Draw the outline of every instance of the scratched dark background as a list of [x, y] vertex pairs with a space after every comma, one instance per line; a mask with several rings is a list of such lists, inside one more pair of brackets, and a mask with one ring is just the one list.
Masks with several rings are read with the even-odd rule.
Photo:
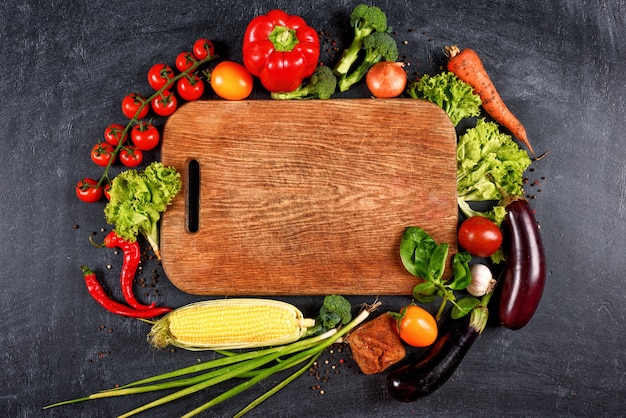
[[[502, 96], [526, 126], [537, 152], [552, 151], [548, 157], [534, 164], [527, 190], [541, 226], [548, 262], [548, 277], [543, 299], [530, 325], [516, 332], [490, 325], [449, 382], [432, 396], [408, 405], [391, 400], [384, 386], [384, 375], [361, 376], [346, 353], [334, 353], [320, 371], [331, 370], [330, 378], [315, 391], [316, 378], [304, 375], [252, 412], [250, 416], [292, 417], [511, 416], [620, 416], [626, 409], [626, 366], [624, 273], [626, 256], [626, 154], [624, 137], [626, 48], [626, 4], [623, 0], [603, 1], [381, 1], [375, 3], [387, 12], [410, 76], [437, 71], [444, 60], [442, 48], [452, 43], [477, 49]], [[222, 57], [241, 61], [240, 46], [245, 27], [253, 17], [276, 7], [303, 16], [308, 23], [325, 33], [322, 60], [334, 64], [333, 40], [340, 49], [352, 39], [347, 16], [357, 1], [249, 1], [239, 5], [231, 1], [103, 1], [3, 2], [0, 6], [0, 128], [0, 348], [0, 414], [9, 417], [110, 417], [153, 399], [155, 395], [96, 401], [43, 411], [42, 406], [211, 358], [209, 353], [153, 351], [144, 340], [150, 325], [110, 315], [94, 303], [87, 294], [79, 271], [82, 264], [95, 266], [114, 290], [120, 257], [89, 245], [90, 234], [102, 239], [104, 202], [91, 205], [78, 203], [73, 185], [83, 176], [99, 177], [101, 171], [89, 160], [89, 151], [109, 123], [125, 121], [118, 106], [123, 96], [133, 91], [149, 92], [145, 74], [154, 62], [172, 62], [179, 51], [188, 50], [197, 37], [213, 38]], [[144, 263], [144, 276], [157, 279], [155, 286], [136, 290], [143, 300], [155, 300], [164, 305], [179, 306], [198, 299], [174, 289], [153, 261]], [[191, 410], [217, 392], [205, 391], [144, 415], [171, 416]], [[230, 416], [254, 397], [258, 391], [224, 403], [205, 416]], [[287, 299], [311, 315], [321, 300], [305, 296]], [[397, 309], [410, 298], [380, 297], [388, 309]], [[337, 98], [368, 96], [362, 85]], [[336, 375], [330, 367], [345, 359]], [[353, 297], [355, 303], [368, 302], [370, 298]], [[152, 152], [146, 161], [158, 159], [158, 152]], [[253, 98], [268, 98], [259, 89]]]

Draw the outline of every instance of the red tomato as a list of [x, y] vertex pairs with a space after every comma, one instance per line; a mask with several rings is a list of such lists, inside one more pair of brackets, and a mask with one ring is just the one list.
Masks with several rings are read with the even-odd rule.
[[184, 100], [191, 101], [197, 100], [203, 95], [204, 91], [204, 82], [198, 75], [193, 74], [186, 77], [183, 77], [178, 80], [177, 86], [177, 90], [179, 94]]
[[210, 56], [215, 55], [215, 48], [213, 42], [205, 38], [201, 38], [196, 40], [193, 46], [193, 53], [198, 60], [202, 60]]
[[140, 112], [139, 110], [141, 106], [145, 103], [146, 99], [141, 95], [137, 93], [132, 93], [124, 97], [122, 101], [122, 111], [125, 116], [130, 119], [136, 118], [141, 119], [145, 118], [148, 114], [149, 109], [147, 105], [142, 107]]
[[110, 193], [111, 185], [112, 184], [108, 183], [103, 187], [103, 193], [106, 199], [109, 200], [111, 199]]
[[229, 100], [243, 100], [251, 94], [253, 86], [253, 80], [252, 76], [244, 66], [238, 63], [231, 61], [222, 61], [214, 68], [211, 74], [211, 86], [216, 94], [222, 98]]
[[177, 108], [177, 100], [175, 96], [169, 90], [164, 90], [161, 94], [154, 98], [151, 103], [152, 108], [155, 113], [160, 116], [169, 116], [174, 113]]
[[177, 69], [181, 72], [185, 71], [197, 62], [196, 57], [192, 53], [188, 52], [181, 52], [177, 57], [175, 63]]
[[121, 149], [120, 154], [120, 160], [123, 165], [127, 167], [135, 167], [139, 165], [143, 160], [143, 153], [141, 149], [139, 149], [135, 146], [129, 146]]
[[131, 139], [133, 143], [136, 148], [142, 151], [148, 151], [154, 149], [158, 144], [160, 140], [160, 135], [158, 130], [155, 126], [150, 123], [146, 122], [140, 122], [139, 124], [135, 125], [131, 131]]
[[106, 167], [111, 161], [115, 161], [114, 147], [108, 143], [97, 143], [92, 147], [91, 154], [91, 158], [95, 164], [102, 167]]
[[501, 246], [503, 238], [501, 231], [497, 225], [489, 219], [479, 216], [474, 216], [465, 220], [461, 225], [458, 232], [458, 239], [459, 245], [472, 255], [480, 257], [488, 257], [495, 253]]
[[169, 65], [165, 64], [155, 64], [149, 69], [148, 74], [148, 82], [154, 90], [158, 90], [164, 87], [170, 79], [174, 77], [174, 73]]
[[404, 90], [406, 86], [407, 76], [403, 68], [404, 63], [396, 62], [388, 62], [384, 61], [376, 64], [370, 68], [366, 75], [366, 84], [373, 96], [380, 98], [390, 98], [399, 96]]
[[[106, 142], [110, 144], [114, 147], [116, 147], [122, 137], [123, 132], [125, 127], [119, 124], [112, 124], [105, 128], [104, 135]], [[126, 141], [127, 135], [124, 135], [122, 142], [123, 143]]]
[[417, 347], [427, 347], [434, 343], [438, 334], [438, 327], [435, 318], [426, 310], [416, 305], [412, 304], [404, 307], [400, 312], [400, 317], [397, 321], [397, 327], [399, 335], [403, 341], [412, 346]]
[[89, 178], [84, 178], [78, 182], [75, 188], [76, 195], [80, 200], [84, 202], [91, 203], [95, 202], [101, 199], [103, 195], [103, 189], [101, 186], [97, 186], [98, 182], [96, 180]]

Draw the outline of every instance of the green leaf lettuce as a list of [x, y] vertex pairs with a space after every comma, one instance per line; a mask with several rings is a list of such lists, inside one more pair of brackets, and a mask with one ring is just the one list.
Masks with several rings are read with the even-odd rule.
[[425, 99], [441, 107], [447, 114], [455, 127], [462, 119], [480, 115], [482, 101], [479, 96], [474, 93], [472, 87], [468, 84], [461, 80], [454, 74], [450, 72], [443, 72], [432, 76], [427, 74], [423, 75], [420, 79], [409, 84], [407, 91], [410, 97]]
[[134, 242], [139, 234], [143, 235], [152, 247], [156, 255], [160, 259], [158, 223], [163, 212], [182, 188], [182, 184], [179, 173], [172, 167], [165, 167], [161, 162], [153, 162], [141, 172], [131, 169], [121, 173], [113, 179], [110, 193], [111, 197], [104, 210], [106, 220], [109, 224], [114, 225], [116, 234], [129, 241]]
[[523, 177], [525, 170], [530, 166], [531, 161], [526, 151], [522, 150], [510, 135], [505, 134], [500, 131], [496, 123], [478, 119], [475, 127], [468, 129], [464, 134], [460, 136], [457, 145], [457, 177], [458, 203], [461, 210], [468, 217], [477, 215], [486, 216], [498, 224], [502, 222], [506, 213], [505, 208], [499, 204], [494, 206], [489, 212], [478, 212], [470, 207], [469, 202], [492, 201], [499, 201], [502, 197], [498, 187], [502, 188], [509, 195], [523, 195]]

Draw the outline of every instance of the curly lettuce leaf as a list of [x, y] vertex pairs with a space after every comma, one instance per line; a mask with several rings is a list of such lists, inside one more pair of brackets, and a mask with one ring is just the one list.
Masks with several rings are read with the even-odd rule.
[[499, 188], [511, 195], [523, 195], [523, 178], [525, 170], [530, 166], [531, 162], [527, 152], [521, 149], [511, 136], [500, 132], [498, 125], [493, 122], [488, 122], [483, 119], [478, 119], [475, 127], [468, 129], [464, 134], [460, 136], [457, 145], [457, 181], [459, 209], [467, 216], [486, 216], [498, 224], [502, 222], [506, 213], [505, 208], [500, 205], [495, 205], [489, 212], [480, 212], [471, 208], [469, 202], [498, 201], [503, 197]]
[[145, 168], [142, 174], [152, 193], [152, 206], [160, 212], [164, 212], [166, 208], [181, 189], [181, 185], [180, 174], [172, 167], [166, 167], [161, 163], [156, 162], [149, 165]]
[[450, 72], [443, 72], [433, 76], [425, 74], [418, 80], [411, 83], [406, 91], [411, 97], [425, 99], [441, 107], [448, 114], [455, 128], [462, 119], [480, 115], [482, 101], [478, 95], [474, 94], [471, 86], [458, 78], [456, 75]]
[[110, 191], [110, 199], [104, 210], [106, 222], [115, 226], [115, 231], [117, 235], [129, 241], [135, 242], [139, 234], [143, 235], [152, 247], [156, 255], [160, 258], [158, 228], [158, 223], [163, 213], [183, 186], [179, 174], [174, 167], [165, 167], [161, 162], [153, 162], [141, 172], [132, 169], [123, 172], [113, 179]]

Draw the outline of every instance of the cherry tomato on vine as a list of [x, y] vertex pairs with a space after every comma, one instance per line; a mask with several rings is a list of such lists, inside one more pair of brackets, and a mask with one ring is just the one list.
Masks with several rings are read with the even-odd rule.
[[193, 53], [198, 60], [201, 60], [211, 56], [215, 55], [215, 48], [213, 42], [208, 39], [204, 38], [200, 38], [196, 40], [193, 46]]
[[154, 149], [158, 144], [160, 140], [160, 135], [158, 130], [153, 124], [146, 122], [142, 121], [134, 126], [131, 131], [131, 139], [135, 147], [139, 150], [144, 151], [148, 151]]
[[500, 228], [493, 222], [489, 219], [479, 216], [473, 216], [462, 222], [458, 232], [458, 239], [459, 245], [472, 255], [480, 257], [488, 257], [494, 254], [501, 246], [503, 238]]
[[98, 183], [97, 181], [91, 178], [84, 178], [78, 182], [75, 188], [76, 195], [81, 201], [89, 203], [97, 202], [102, 198], [103, 194], [103, 188], [97, 185]]
[[399, 335], [403, 341], [412, 346], [417, 347], [427, 347], [434, 343], [438, 334], [438, 326], [436, 320], [428, 311], [417, 305], [411, 304], [401, 309], [399, 317], [396, 322]]
[[143, 119], [148, 115], [149, 109], [147, 105], [142, 108], [140, 113], [139, 108], [146, 102], [146, 98], [141, 95], [137, 93], [131, 93], [124, 97], [122, 101], [122, 111], [125, 116], [130, 119], [136, 118], [139, 119]]
[[253, 78], [249, 71], [241, 64], [231, 61], [223, 61], [216, 65], [211, 73], [211, 86], [215, 93], [223, 99], [232, 100], [243, 100], [251, 94], [253, 87]]
[[116, 147], [121, 139], [123, 144], [126, 140], [128, 135], [125, 135], [122, 139], [122, 135], [125, 127], [119, 124], [111, 124], [105, 128], [104, 135], [105, 141], [110, 144], [114, 147]]
[[178, 81], [177, 86], [177, 90], [182, 99], [190, 101], [198, 100], [204, 93], [205, 86], [203, 80], [198, 76], [194, 74], [185, 77], [181, 77]]
[[161, 94], [154, 98], [151, 103], [152, 108], [155, 113], [160, 116], [169, 116], [174, 113], [177, 108], [177, 100], [174, 94], [167, 90], [164, 90]]
[[129, 146], [121, 149], [119, 159], [122, 164], [127, 167], [135, 167], [139, 165], [143, 160], [143, 153], [141, 149], [139, 149], [135, 146]]
[[103, 193], [106, 199], [109, 200], [111, 199], [110, 193], [111, 185], [112, 184], [108, 183], [104, 185], [103, 189]]
[[91, 158], [95, 164], [102, 167], [106, 167], [110, 161], [115, 161], [114, 147], [108, 143], [97, 143], [92, 147], [91, 154]]
[[164, 87], [169, 80], [174, 77], [174, 73], [170, 66], [166, 64], [155, 64], [149, 69], [147, 77], [148, 77], [148, 82], [154, 90], [158, 90]]
[[190, 52], [185, 51], [178, 54], [175, 61], [175, 65], [177, 69], [181, 72], [183, 72], [189, 68], [197, 62], [195, 55]]

